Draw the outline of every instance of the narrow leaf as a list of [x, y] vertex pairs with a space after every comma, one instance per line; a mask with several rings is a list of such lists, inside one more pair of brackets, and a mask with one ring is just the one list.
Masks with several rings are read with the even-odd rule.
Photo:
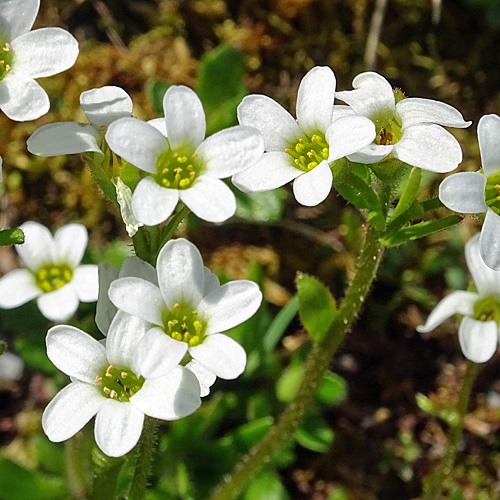
[[420, 186], [421, 174], [421, 168], [414, 167], [409, 175], [407, 183], [399, 201], [392, 215], [391, 220], [395, 219], [405, 212], [411, 205], [417, 193]]

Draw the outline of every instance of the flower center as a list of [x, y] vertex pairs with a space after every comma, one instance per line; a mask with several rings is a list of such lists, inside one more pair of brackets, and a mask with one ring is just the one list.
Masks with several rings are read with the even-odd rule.
[[48, 293], [61, 288], [71, 280], [73, 275], [73, 270], [66, 264], [55, 265], [53, 264], [48, 264], [37, 270], [34, 274], [36, 284], [43, 292]]
[[4, 42], [0, 50], [0, 81], [4, 78], [11, 69], [12, 65], [13, 57], [13, 52], [11, 46], [8, 42]]
[[485, 189], [485, 201], [487, 206], [492, 209], [495, 213], [500, 214], [500, 171], [492, 175], [487, 178]]
[[141, 389], [145, 381], [144, 377], [137, 377], [131, 370], [116, 368], [111, 365], [109, 365], [102, 375], [95, 378], [95, 383], [101, 385], [101, 391], [102, 395], [108, 398], [115, 399], [121, 402], [128, 402], [133, 395]]
[[[381, 116], [373, 120], [375, 124], [377, 134], [374, 143], [378, 145], [389, 145], [396, 144], [402, 137], [401, 127], [402, 125], [396, 116], [389, 117], [387, 116]], [[404, 92], [397, 88], [393, 90], [396, 104], [405, 98]]]
[[309, 172], [317, 166], [323, 161], [328, 159], [329, 153], [329, 148], [327, 143], [323, 134], [317, 133], [310, 137], [304, 134], [304, 136], [298, 139], [296, 143], [290, 148], [285, 149], [285, 152], [293, 157], [293, 165], [297, 168], [305, 172]]
[[157, 173], [155, 177], [158, 184], [166, 188], [184, 190], [191, 186], [195, 179], [201, 173], [201, 166], [196, 159], [197, 153], [190, 153], [183, 151], [176, 152], [169, 150], [161, 154], [157, 161]]
[[474, 319], [485, 322], [493, 320], [500, 326], [500, 298], [494, 295], [492, 295], [481, 299], [476, 302], [474, 306]]
[[163, 328], [166, 334], [175, 340], [181, 341], [186, 343], [191, 347], [201, 344], [205, 336], [206, 323], [198, 317], [198, 312], [189, 305], [176, 303], [172, 311], [168, 310], [164, 311], [163, 316]]

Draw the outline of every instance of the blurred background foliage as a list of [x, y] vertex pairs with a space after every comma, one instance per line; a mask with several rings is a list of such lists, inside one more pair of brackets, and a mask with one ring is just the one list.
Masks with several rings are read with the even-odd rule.
[[[83, 222], [91, 232], [86, 262], [110, 261], [117, 264], [132, 251], [118, 213], [101, 196], [92, 175], [79, 155], [43, 158], [28, 154], [25, 140], [38, 126], [58, 121], [87, 121], [79, 105], [80, 92], [105, 85], [121, 86], [133, 97], [135, 117], [146, 120], [162, 115], [161, 98], [169, 84], [185, 84], [197, 90], [207, 112], [209, 133], [236, 123], [236, 106], [246, 93], [268, 94], [293, 112], [297, 87], [304, 74], [315, 65], [328, 65], [335, 71], [338, 89], [350, 89], [353, 76], [364, 70], [377, 70], [409, 96], [427, 97], [451, 103], [475, 124], [467, 130], [452, 130], [465, 150], [462, 171], [481, 168], [475, 127], [481, 115], [500, 112], [500, 5], [495, 0], [111, 0], [42, 0], [36, 27], [61, 26], [71, 31], [80, 42], [80, 55], [73, 69], [40, 81], [52, 100], [50, 113], [34, 122], [18, 124], [0, 115], [0, 153], [4, 159], [4, 181], [0, 186], [0, 227], [11, 228], [27, 220], [36, 220], [53, 229], [71, 221]], [[290, 445], [249, 486], [241, 500], [341, 500], [408, 499], [420, 496], [422, 481], [445, 451], [447, 426], [464, 366], [453, 318], [425, 337], [415, 332], [434, 305], [451, 290], [467, 287], [469, 279], [463, 255], [463, 243], [479, 229], [479, 220], [467, 216], [459, 227], [388, 251], [363, 314], [333, 362], [318, 392], [315, 406]], [[250, 278], [261, 284], [266, 300], [256, 316], [231, 333], [249, 352], [248, 369], [238, 382], [218, 381], [200, 410], [191, 417], [162, 426], [149, 500], [203, 499], [239, 456], [262, 436], [297, 388], [309, 343], [296, 316], [295, 275], [298, 270], [318, 276], [338, 300], [354, 271], [364, 223], [359, 213], [334, 193], [314, 209], [297, 205], [288, 186], [275, 192], [251, 196], [238, 194], [238, 214], [224, 224], [210, 225], [191, 216], [178, 231], [198, 245], [208, 265], [224, 279]], [[43, 408], [65, 381], [44, 354], [44, 335], [49, 326], [32, 303], [15, 310], [0, 312], [0, 335], [24, 360], [26, 369], [21, 381], [0, 382], [0, 500], [88, 498], [92, 425], [67, 444], [51, 444], [41, 432], [40, 419]], [[497, 356], [483, 368], [478, 378], [458, 464], [446, 487], [446, 498], [457, 500], [497, 499], [500, 461], [500, 383]], [[98, 336], [93, 319], [95, 305], [84, 304], [70, 322]], [[420, 199], [435, 197], [442, 176], [425, 174]], [[0, 249], [0, 273], [6, 273], [19, 264], [12, 248]], [[92, 458], [97, 467], [109, 466], [95, 451]], [[133, 451], [127, 458], [123, 476], [134, 461]], [[67, 458], [81, 455], [77, 464]]]

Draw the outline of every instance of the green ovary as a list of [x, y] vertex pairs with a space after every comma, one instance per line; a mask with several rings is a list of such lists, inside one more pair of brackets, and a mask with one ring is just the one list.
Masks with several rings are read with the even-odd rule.
[[[396, 117], [394, 116], [390, 118], [386, 116], [387, 117], [382, 117], [373, 119], [376, 129], [377, 134], [374, 143], [378, 145], [390, 145], [395, 144], [400, 141], [402, 136], [401, 127], [402, 125]], [[399, 89], [394, 89], [395, 102], [397, 103], [405, 99], [404, 93]]]
[[490, 208], [496, 213], [500, 215], [500, 171], [492, 175], [487, 178], [485, 189], [485, 199], [486, 205]]
[[289, 147], [284, 151], [293, 158], [293, 166], [305, 172], [309, 172], [317, 166], [323, 161], [328, 159], [329, 153], [329, 148], [327, 143], [323, 134], [319, 133], [309, 136], [305, 134]]
[[133, 395], [141, 389], [145, 381], [144, 377], [138, 377], [131, 370], [118, 368], [109, 365], [105, 371], [95, 379], [95, 383], [101, 386], [101, 393], [104, 397], [112, 399], [122, 402], [128, 402]]
[[73, 276], [73, 270], [68, 265], [64, 264], [54, 265], [56, 264], [50, 264], [42, 267], [35, 272], [34, 271], [34, 276], [36, 284], [43, 292], [48, 293], [61, 288], [69, 282], [70, 282]]
[[155, 179], [159, 185], [166, 188], [184, 190], [192, 186], [194, 181], [201, 171], [201, 167], [197, 158], [197, 154], [181, 150], [175, 152], [171, 150], [169, 150], [160, 155], [157, 161], [157, 172]]
[[1, 49], [0, 47], [0, 80], [2, 80], [12, 68], [13, 56], [13, 52], [11, 46], [8, 42], [2, 42], [0, 38]]
[[175, 340], [184, 342], [193, 347], [202, 343], [205, 336], [206, 322], [198, 317], [198, 312], [189, 305], [176, 303], [171, 311], [167, 310], [163, 313], [163, 329], [165, 333]]
[[485, 322], [493, 320], [500, 326], [500, 298], [494, 295], [490, 295], [479, 300], [475, 303], [474, 308], [474, 319]]

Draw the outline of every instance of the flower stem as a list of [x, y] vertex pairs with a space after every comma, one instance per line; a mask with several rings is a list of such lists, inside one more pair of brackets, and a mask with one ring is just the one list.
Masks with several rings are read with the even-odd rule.
[[82, 433], [77, 433], [74, 437], [68, 440], [65, 444], [65, 464], [67, 481], [73, 498], [85, 498], [87, 489], [86, 478], [84, 467], [84, 458], [85, 452], [83, 444], [83, 437]]
[[369, 226], [359, 260], [357, 273], [347, 291], [329, 332], [323, 341], [315, 343], [307, 359], [305, 373], [301, 384], [293, 400], [283, 411], [276, 424], [265, 437], [250, 450], [237, 464], [234, 469], [214, 490], [208, 500], [231, 500], [236, 498], [248, 485], [250, 481], [292, 438], [294, 433], [300, 426], [314, 398], [318, 385], [328, 368], [332, 357], [350, 329], [353, 322], [357, 317], [374, 279], [383, 253], [383, 247], [379, 241], [379, 232]]
[[164, 245], [171, 239], [175, 231], [184, 218], [189, 214], [190, 210], [187, 206], [183, 205], [178, 211], [172, 218], [167, 225], [164, 231], [159, 245], [157, 251], [156, 256]]
[[459, 394], [459, 398], [457, 406], [457, 419], [455, 423], [451, 428], [447, 451], [440, 466], [434, 470], [430, 477], [424, 490], [423, 500], [435, 500], [439, 498], [444, 488], [444, 484], [446, 480], [450, 475], [453, 469], [463, 431], [463, 423], [466, 414], [473, 385], [478, 369], [478, 365], [468, 359], [464, 376]]
[[118, 458], [109, 457], [102, 452], [99, 448], [95, 447], [92, 454], [92, 460], [94, 467], [94, 474], [91, 500], [113, 500], [115, 497], [117, 480], [120, 472], [125, 461], [122, 457]]

